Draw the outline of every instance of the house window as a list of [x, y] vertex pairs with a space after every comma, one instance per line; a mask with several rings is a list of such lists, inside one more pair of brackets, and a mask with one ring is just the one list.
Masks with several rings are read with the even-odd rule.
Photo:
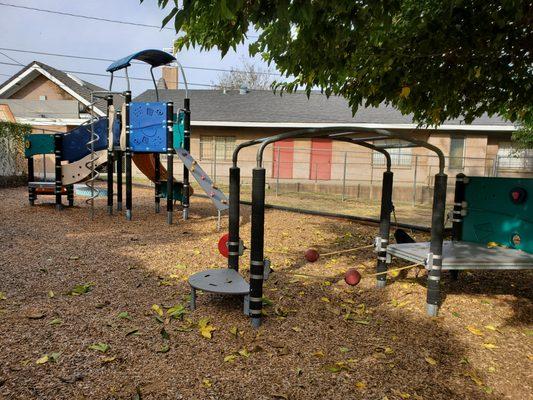
[[499, 144], [497, 156], [497, 165], [499, 169], [524, 169], [529, 170], [533, 169], [533, 149], [521, 150], [517, 150], [513, 148], [511, 142], [504, 142]]
[[[391, 139], [375, 142], [374, 144], [379, 147], [384, 148], [388, 151], [391, 157], [391, 164], [394, 166], [411, 166], [412, 162], [412, 147], [400, 147], [409, 145], [411, 143], [398, 139]], [[382, 166], [386, 165], [386, 161], [384, 155], [380, 153], [373, 151], [373, 165]]]
[[235, 148], [235, 142], [236, 140], [234, 136], [200, 136], [200, 159], [205, 160], [211, 160], [215, 159], [220, 160], [231, 160], [233, 152]]
[[40, 101], [45, 101], [47, 100], [47, 96], [45, 95], [40, 95], [39, 98]]
[[452, 136], [450, 143], [449, 164], [449, 168], [454, 169], [462, 169], [464, 165], [465, 138], [460, 136]]

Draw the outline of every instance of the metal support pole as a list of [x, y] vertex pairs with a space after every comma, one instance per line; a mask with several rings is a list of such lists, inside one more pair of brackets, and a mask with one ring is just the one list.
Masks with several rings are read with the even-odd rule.
[[123, 175], [123, 152], [120, 150], [116, 152], [116, 164], [117, 186], [117, 211], [122, 211], [122, 202], [123, 194], [122, 196], [123, 188], [123, 179], [122, 181]]
[[238, 271], [239, 267], [239, 251], [240, 229], [239, 225], [240, 213], [240, 168], [232, 166], [229, 172], [229, 225], [228, 248], [228, 267]]
[[155, 206], [155, 213], [159, 213], [160, 211], [160, 207], [161, 187], [161, 183], [160, 178], [161, 180], [160, 161], [160, 156], [159, 152], [154, 154], [155, 162], [154, 174], [155, 176], [155, 184], [154, 182], [155, 190], [154, 196]]
[[347, 164], [347, 152], [345, 152], [344, 155], [343, 173], [342, 188], [342, 201], [345, 201], [346, 199], [346, 184]]
[[[168, 101], [167, 105], [167, 223], [172, 225], [173, 221], [173, 185], [174, 181], [173, 174], [173, 156], [174, 152], [173, 143], [173, 103]], [[184, 192], [183, 197], [184, 199], [185, 194]], [[185, 186], [184, 189], [185, 192]]]
[[216, 184], [217, 166], [217, 149], [216, 138], [215, 136], [214, 143], [214, 148], [213, 167], [213, 175], [212, 173], [213, 179], [213, 183]]
[[444, 232], [445, 208], [447, 184], [447, 175], [441, 172], [435, 175], [434, 194], [432, 215], [431, 236], [430, 251], [427, 262], [429, 268], [427, 286], [427, 314], [430, 316], [437, 316], [440, 302], [440, 285], [442, 262], [442, 255]]
[[126, 127], [125, 131], [126, 139], [126, 149], [125, 153], [126, 163], [125, 168], [126, 166], [126, 216], [127, 220], [132, 220], [132, 153], [130, 139], [130, 114], [131, 92], [127, 91], [125, 94], [125, 106], [126, 112], [125, 121]]
[[261, 323], [262, 303], [262, 295], [264, 276], [264, 228], [265, 194], [266, 174], [264, 168], [260, 167], [253, 168], [252, 181], [252, 207], [251, 230], [251, 249], [250, 272], [250, 282], [249, 307], [253, 327], [259, 327]]
[[[113, 142], [109, 143], [108, 142], [107, 160], [107, 208], [110, 215], [113, 213], [113, 167], [114, 163]], [[110, 118], [109, 112], [110, 108], [113, 104], [113, 97], [114, 96], [110, 95], [106, 97], [107, 103], [108, 124], [109, 124]], [[113, 126], [108, 126], [108, 130], [112, 130]], [[111, 134], [111, 141], [113, 140], [113, 136]]]
[[[185, 97], [184, 102], [184, 130], [183, 147], [189, 154], [190, 150], [190, 143], [191, 127], [190, 120], [191, 122], [190, 99]], [[184, 164], [183, 171], [183, 199], [182, 203], [183, 207], [183, 219], [187, 221], [189, 214], [189, 208], [190, 204], [189, 199], [189, 190], [190, 186], [189, 179], [189, 172], [188, 168]]]
[[383, 273], [381, 275], [377, 275], [377, 287], [385, 287], [386, 283], [386, 276], [383, 272], [387, 271], [388, 268], [387, 263], [387, 248], [390, 236], [390, 217], [393, 206], [392, 201], [393, 179], [393, 174], [390, 170], [383, 173], [382, 193], [381, 200], [380, 230], [380, 235], [377, 243], [377, 273]]
[[35, 188], [30, 185], [30, 183], [34, 182], [35, 178], [34, 165], [34, 160], [33, 156], [29, 156], [31, 157], [28, 157], [28, 174], [27, 178], [28, 182], [28, 193], [29, 203], [32, 207], [35, 203], [36, 197], [37, 199]]
[[417, 179], [418, 159], [418, 155], [415, 155], [414, 173], [413, 178], [413, 188], [412, 203], [413, 207], [416, 206], [416, 200], [417, 194], [416, 196], [417, 184]]
[[55, 170], [55, 202], [57, 211], [62, 209], [61, 191], [62, 193], [62, 169], [61, 165], [62, 155], [62, 134], [54, 134]]
[[68, 185], [67, 188], [67, 194], [68, 206], [71, 207], [74, 205], [74, 186], [72, 185]]

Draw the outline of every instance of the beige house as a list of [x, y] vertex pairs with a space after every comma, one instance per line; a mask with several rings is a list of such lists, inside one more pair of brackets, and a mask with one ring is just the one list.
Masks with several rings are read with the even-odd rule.
[[[526, 176], [533, 177], [533, 152], [512, 155], [511, 136], [515, 128], [512, 124], [496, 117], [484, 116], [467, 125], [458, 120], [450, 121], [435, 129], [418, 129], [409, 116], [405, 116], [391, 107], [361, 108], [354, 117], [344, 98], [326, 96], [316, 93], [308, 97], [303, 93], [277, 95], [267, 91], [234, 91], [190, 90], [192, 130], [191, 150], [203, 167], [220, 181], [225, 181], [231, 161], [232, 152], [236, 145], [245, 141], [296, 129], [329, 126], [349, 126], [381, 128], [410, 135], [438, 146], [446, 154], [447, 172], [453, 185], [453, 177], [460, 172], [472, 175]], [[352, 196], [356, 192], [367, 192], [379, 186], [384, 166], [384, 156], [364, 148], [342, 142], [319, 139], [303, 139], [280, 142], [267, 149], [265, 159], [269, 183], [281, 186], [285, 189], [337, 192], [343, 190]], [[412, 196], [414, 187], [415, 195], [423, 199], [425, 191], [432, 186], [432, 179], [437, 170], [437, 157], [423, 148], [400, 147], [390, 149], [398, 194], [405, 187], [405, 197]], [[242, 176], [247, 180], [255, 163], [256, 146], [241, 151]], [[160, 90], [160, 100], [173, 102], [177, 107], [183, 104], [184, 90]], [[149, 89], [133, 101], [155, 101], [155, 91]], [[392, 140], [384, 146], [402, 146], [398, 140]]]

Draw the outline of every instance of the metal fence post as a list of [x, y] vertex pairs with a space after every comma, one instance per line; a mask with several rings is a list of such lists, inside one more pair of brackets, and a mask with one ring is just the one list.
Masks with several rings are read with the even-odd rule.
[[346, 185], [346, 181], [347, 163], [347, 152], [345, 152], [344, 155], [343, 177], [342, 186], [342, 201], [345, 201], [346, 197], [345, 195]]
[[215, 137], [214, 144], [214, 148], [213, 167], [213, 183], [216, 184], [217, 166], [217, 148], [216, 139]]
[[278, 145], [277, 150], [277, 156], [276, 175], [276, 186], [275, 193], [276, 197], [278, 196], [279, 192], [279, 188], [280, 170], [280, 163], [281, 165], [280, 158], [280, 148]]
[[413, 208], [416, 204], [416, 197], [417, 183], [417, 179], [418, 159], [418, 155], [415, 155], [414, 173], [413, 178], [413, 193], [412, 202]]

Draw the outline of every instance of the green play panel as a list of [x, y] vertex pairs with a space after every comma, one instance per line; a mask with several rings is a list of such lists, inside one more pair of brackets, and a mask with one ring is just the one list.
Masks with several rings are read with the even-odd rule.
[[55, 150], [54, 135], [50, 134], [32, 134], [28, 135], [25, 135], [24, 139], [25, 145], [25, 158], [31, 157], [35, 155], [42, 154], [53, 154]]
[[182, 111], [174, 115], [173, 120], [174, 121], [173, 126], [173, 144], [174, 148], [183, 148], [184, 132], [184, 112]]
[[462, 240], [487, 245], [490, 241], [501, 245], [522, 250], [533, 254], [533, 208], [531, 204], [533, 200], [533, 180], [520, 178], [476, 177], [468, 177], [465, 188], [466, 214], [463, 220]]
[[[182, 202], [183, 200], [183, 184], [180, 182], [174, 182], [173, 187], [173, 199]], [[161, 197], [166, 199], [167, 195], [167, 187], [166, 182], [162, 182], [161, 189]]]

